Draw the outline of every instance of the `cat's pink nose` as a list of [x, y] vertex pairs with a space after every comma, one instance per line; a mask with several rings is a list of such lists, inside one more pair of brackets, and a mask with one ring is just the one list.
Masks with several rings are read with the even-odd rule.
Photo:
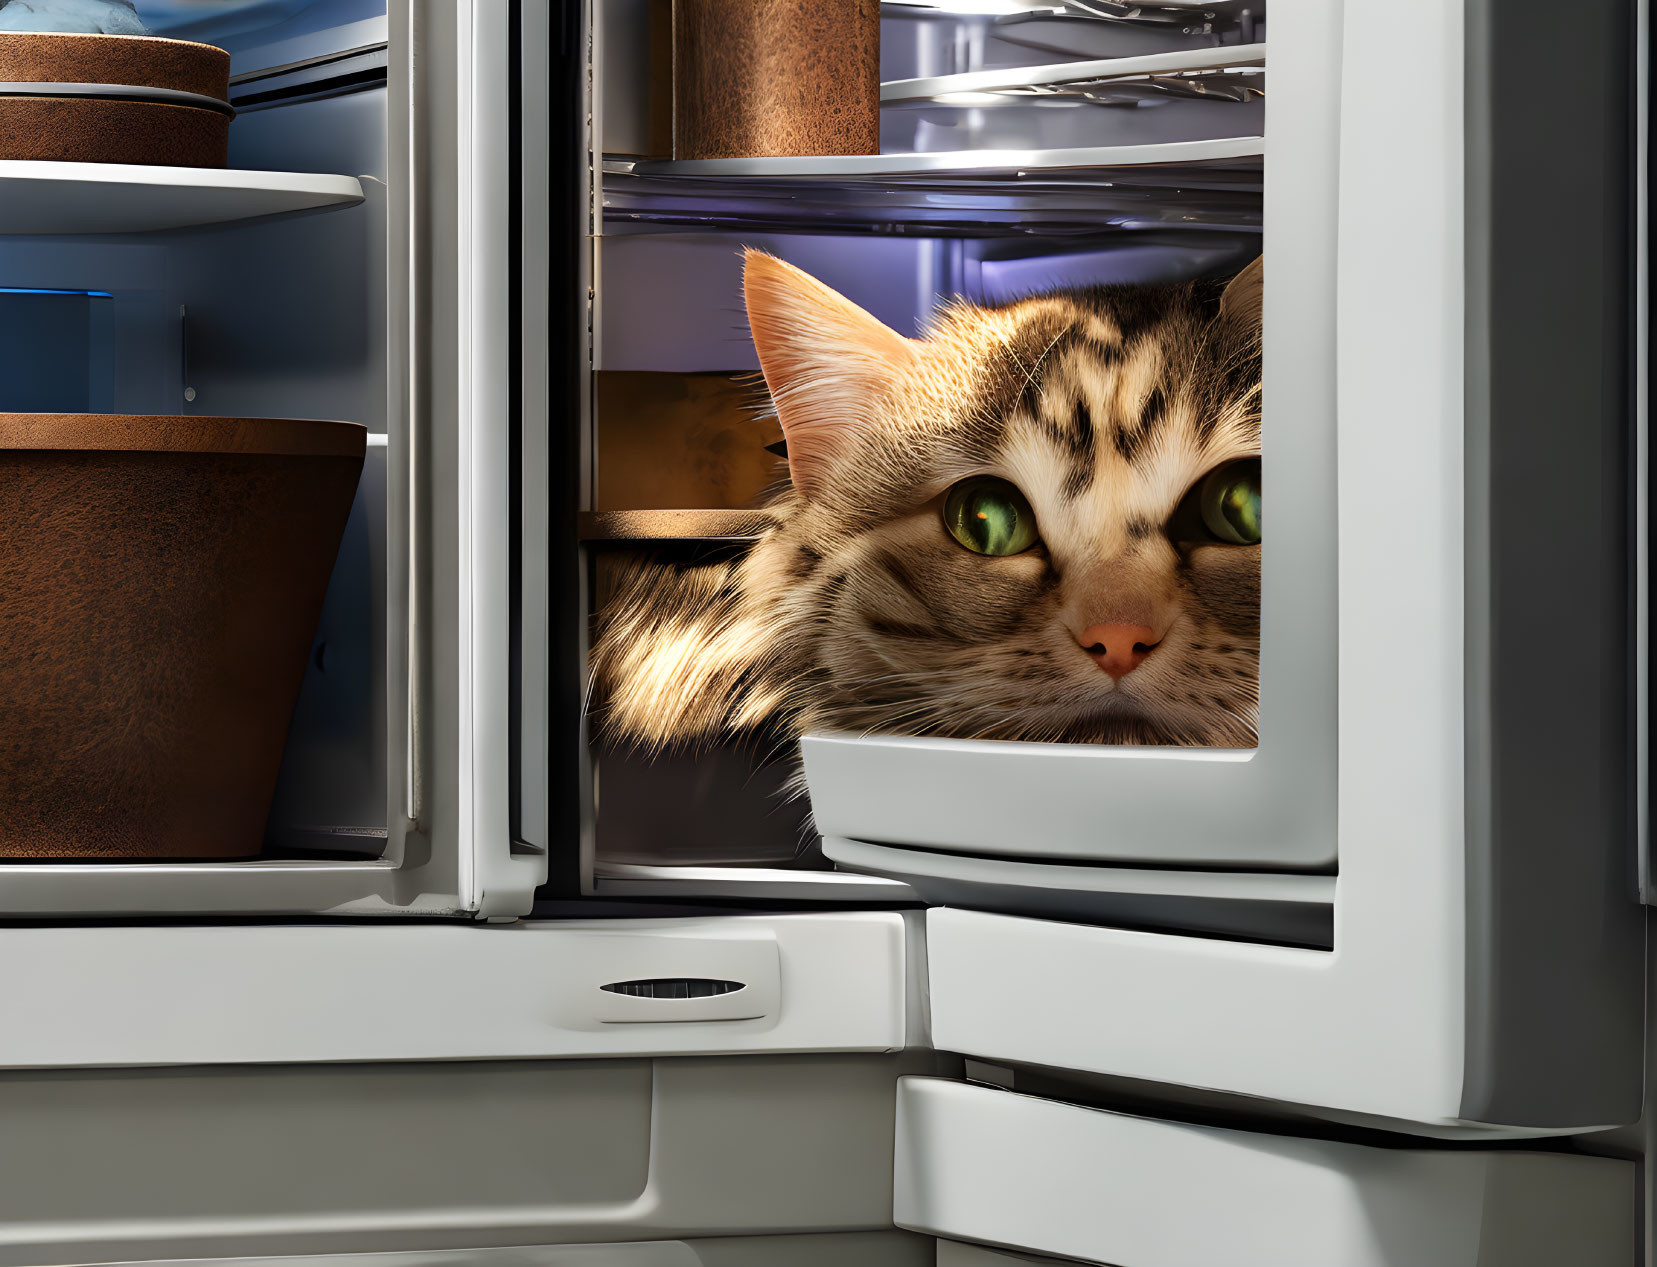
[[1127, 624], [1095, 624], [1083, 630], [1077, 637], [1077, 641], [1102, 669], [1117, 681], [1137, 667], [1159, 643], [1160, 637], [1150, 627]]

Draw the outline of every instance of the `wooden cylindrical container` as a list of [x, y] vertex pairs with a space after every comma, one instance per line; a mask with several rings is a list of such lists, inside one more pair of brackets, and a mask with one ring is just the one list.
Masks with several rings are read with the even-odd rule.
[[879, 0], [674, 0], [674, 158], [679, 159], [816, 155], [875, 154], [879, 148]]
[[206, 44], [149, 37], [0, 32], [0, 159], [125, 163], [222, 168], [227, 162], [228, 130], [234, 112], [228, 102], [229, 54]]
[[319, 421], [110, 415], [0, 415], [0, 703], [0, 858], [208, 859], [252, 856], [259, 851], [285, 743], [327, 585], [362, 467], [366, 431], [355, 424]]

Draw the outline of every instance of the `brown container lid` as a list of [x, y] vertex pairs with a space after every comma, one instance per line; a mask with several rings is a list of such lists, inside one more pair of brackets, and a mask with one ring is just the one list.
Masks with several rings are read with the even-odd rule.
[[0, 32], [0, 82], [87, 83], [155, 87], [200, 94], [228, 102], [229, 53], [207, 44], [153, 37], [63, 33]]
[[225, 417], [101, 414], [0, 414], [0, 450], [210, 453], [363, 457], [366, 447], [367, 428], [355, 423], [328, 420], [231, 418]]

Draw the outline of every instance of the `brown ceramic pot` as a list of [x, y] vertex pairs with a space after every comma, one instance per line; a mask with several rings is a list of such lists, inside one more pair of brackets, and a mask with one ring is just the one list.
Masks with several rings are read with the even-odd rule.
[[362, 467], [366, 432], [355, 424], [315, 421], [112, 415], [0, 415], [0, 812], [0, 858], [208, 859], [251, 856], [259, 851], [284, 745], [328, 581]]
[[[229, 54], [211, 45], [148, 37], [0, 32], [0, 84], [92, 85], [81, 95], [10, 92], [0, 96], [0, 159], [126, 163], [222, 168], [227, 162]], [[195, 103], [167, 94], [192, 94]]]
[[229, 116], [202, 109], [110, 99], [0, 96], [0, 159], [136, 164], [221, 169], [227, 164]]
[[873, 154], [879, 151], [879, 0], [674, 0], [674, 155], [676, 159], [818, 155]]

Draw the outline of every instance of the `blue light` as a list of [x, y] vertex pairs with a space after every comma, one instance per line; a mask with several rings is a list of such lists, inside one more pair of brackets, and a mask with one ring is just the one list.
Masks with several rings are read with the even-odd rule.
[[0, 294], [76, 295], [91, 297], [112, 297], [111, 292], [65, 289], [0, 287]]

